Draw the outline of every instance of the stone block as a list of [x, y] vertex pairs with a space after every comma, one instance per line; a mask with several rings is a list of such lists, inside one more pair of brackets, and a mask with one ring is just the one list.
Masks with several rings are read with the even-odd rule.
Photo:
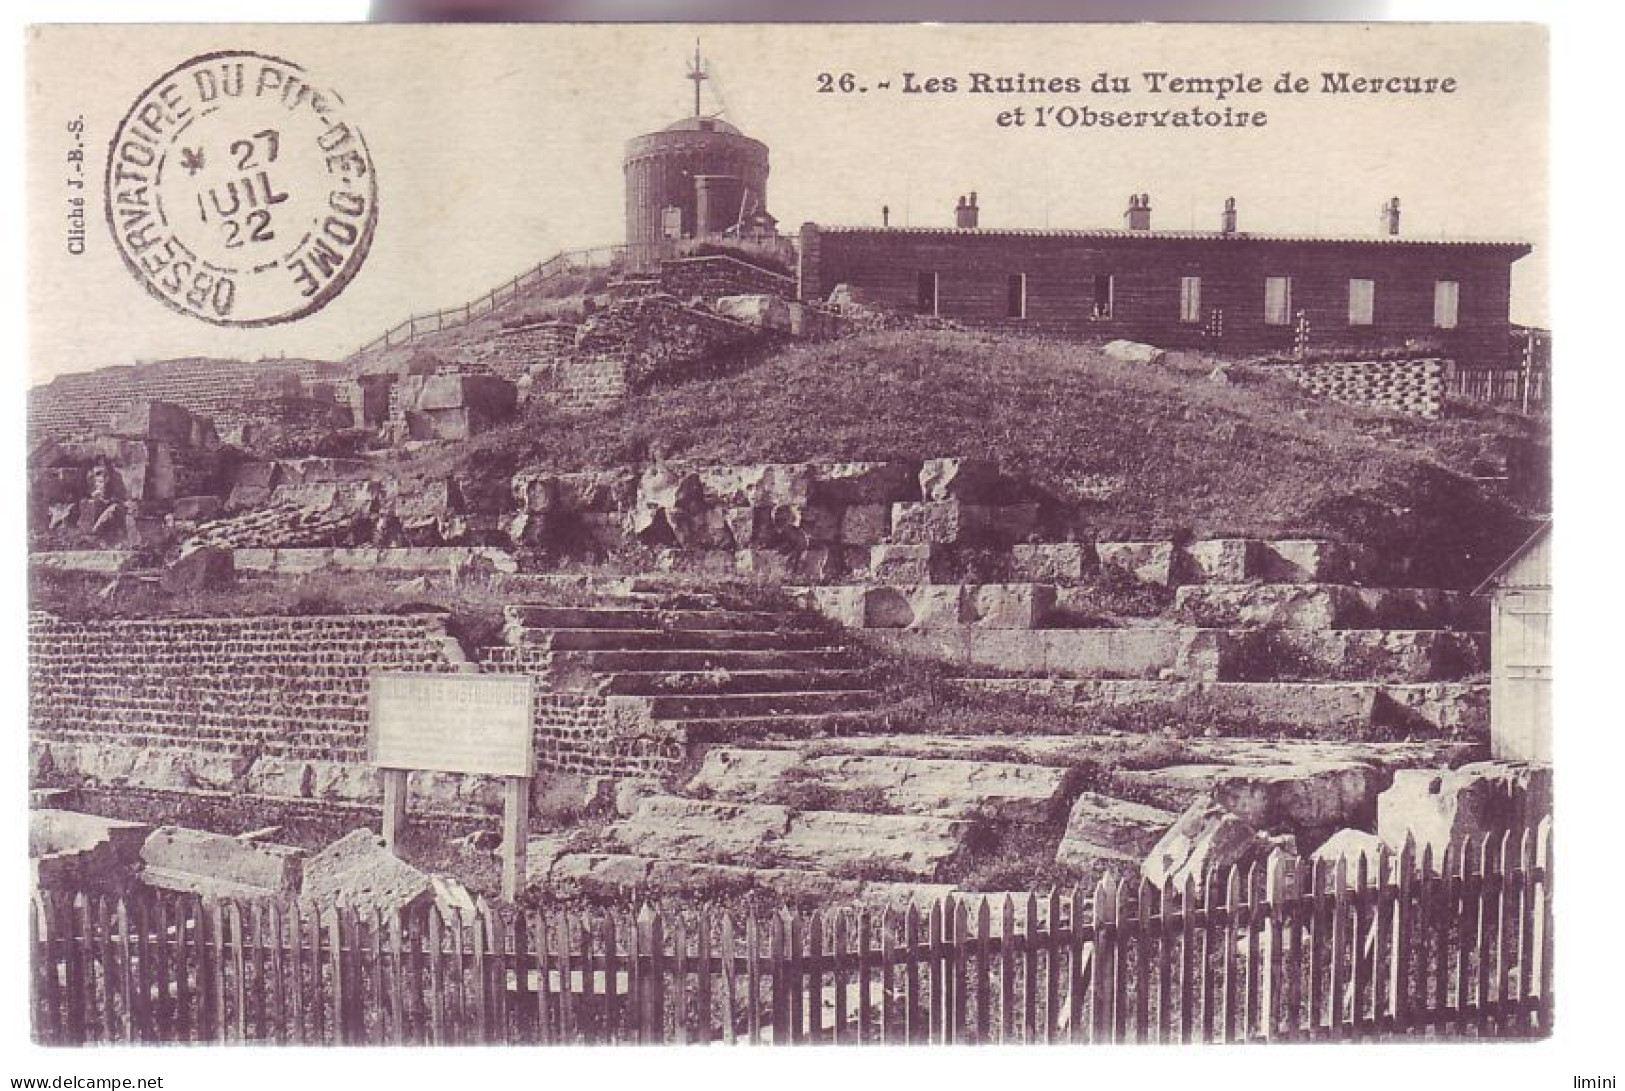
[[993, 629], [1035, 630], [1041, 628], [1054, 611], [1056, 591], [1053, 585], [1030, 583], [967, 585], [963, 598], [962, 617], [966, 623], [980, 628]]
[[1232, 866], [1244, 867], [1266, 856], [1272, 845], [1251, 824], [1208, 798], [1198, 798], [1184, 811], [1151, 850], [1141, 866], [1141, 875], [1157, 887], [1169, 882], [1178, 890], [1189, 880], [1200, 889], [1210, 873], [1223, 877]]
[[883, 544], [871, 546], [868, 558], [868, 577], [878, 582], [909, 583], [933, 583], [946, 576], [950, 567], [950, 559], [946, 550], [939, 546], [928, 544]]
[[1178, 817], [1175, 813], [1154, 806], [1118, 799], [1092, 792], [1080, 793], [1072, 807], [1056, 856], [1056, 863], [1064, 867], [1081, 869], [1100, 861], [1128, 863], [1138, 866], [1156, 846]]
[[1395, 771], [1392, 786], [1377, 798], [1377, 835], [1396, 851], [1410, 834], [1415, 839], [1418, 851], [1431, 844], [1437, 857], [1447, 846], [1511, 832], [1516, 839], [1551, 813], [1551, 766], [1536, 764], [1492, 761], [1468, 764], [1454, 770], [1411, 769]]
[[863, 629], [952, 629], [961, 627], [966, 622], [965, 593], [962, 585], [917, 585], [900, 587], [877, 587], [864, 590]]
[[1353, 582], [1366, 575], [1371, 561], [1360, 548], [1325, 539], [1279, 539], [1261, 542], [1260, 575], [1266, 580], [1285, 583], [1334, 583]]
[[737, 550], [734, 555], [734, 570], [742, 576], [776, 582], [780, 582], [792, 578], [793, 568], [791, 556], [781, 551], [765, 549], [746, 548]]
[[833, 505], [856, 505], [889, 504], [913, 499], [919, 495], [915, 464], [903, 462], [842, 462], [811, 464], [810, 502]]
[[1037, 527], [1037, 504], [1024, 504], [989, 507], [969, 504], [956, 500], [894, 503], [892, 514], [892, 540], [902, 544], [975, 545], [989, 546], [1014, 544], [1030, 537]]
[[1142, 542], [1097, 542], [1094, 547], [1101, 567], [1114, 567], [1145, 583], [1170, 586], [1174, 577], [1174, 544], [1170, 541], [1146, 541]]
[[1036, 543], [1014, 545], [1011, 552], [1013, 573], [1019, 577], [1037, 581], [1076, 581], [1082, 579], [1085, 573], [1097, 564], [1094, 547], [1088, 543]]
[[812, 502], [814, 468], [807, 464], [756, 464], [744, 466], [709, 466], [696, 468], [694, 472], [706, 501], [725, 507], [755, 507], [800, 506]]
[[159, 400], [139, 401], [112, 419], [107, 434], [120, 438], [145, 440], [185, 447], [191, 446], [193, 439], [193, 414], [180, 405]]
[[143, 882], [160, 888], [227, 897], [297, 895], [300, 891], [304, 851], [295, 847], [264, 842], [247, 842], [233, 837], [173, 826], [165, 826], [153, 831], [141, 849]]
[[1263, 544], [1253, 539], [1232, 538], [1228, 539], [1207, 539], [1188, 542], [1181, 551], [1179, 578], [1185, 582], [1241, 583], [1262, 574]]
[[926, 459], [919, 472], [920, 495], [927, 502], [954, 500], [972, 504], [993, 506], [1008, 502], [1008, 482], [1000, 472], [998, 464], [990, 460], [955, 458]]
[[161, 579], [161, 585], [166, 592], [175, 594], [217, 589], [231, 585], [235, 578], [234, 558], [231, 550], [215, 546], [201, 545], [182, 553], [166, 569]]
[[886, 504], [857, 504], [846, 507], [841, 513], [838, 538], [841, 543], [849, 545], [874, 546], [887, 540], [891, 531], [891, 506]]
[[355, 830], [304, 861], [300, 896], [323, 907], [350, 906], [365, 909], [410, 912], [436, 900], [436, 891], [430, 876], [401, 860], [387, 849], [381, 836], [365, 828]]
[[172, 513], [175, 520], [185, 522], [201, 522], [219, 518], [223, 511], [223, 502], [219, 496], [205, 495], [178, 498], [175, 502]]
[[1123, 339], [1117, 339], [1106, 343], [1102, 348], [1103, 353], [1111, 359], [1128, 364], [1152, 366], [1162, 362], [1166, 354], [1163, 350], [1151, 345]]
[[1211, 790], [1214, 801], [1257, 827], [1274, 831], [1311, 832], [1341, 826], [1367, 824], [1374, 818], [1377, 793], [1386, 785], [1387, 777], [1371, 765], [1351, 760], [1300, 765], [1270, 766], [1235, 769], [1215, 776]]
[[712, 304], [718, 313], [764, 330], [791, 332], [791, 317], [788, 304], [782, 299], [775, 295], [756, 294], [718, 297]]

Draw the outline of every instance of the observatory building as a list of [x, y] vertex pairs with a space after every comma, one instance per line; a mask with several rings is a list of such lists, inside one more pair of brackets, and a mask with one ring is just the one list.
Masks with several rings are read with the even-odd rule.
[[626, 242], [631, 265], [640, 268], [680, 252], [682, 240], [741, 238], [773, 233], [773, 221], [766, 211], [766, 188], [769, 169], [768, 146], [745, 135], [731, 123], [701, 113], [700, 85], [709, 76], [697, 51], [687, 78], [695, 83], [694, 113], [658, 131], [638, 136], [628, 142], [625, 157]]

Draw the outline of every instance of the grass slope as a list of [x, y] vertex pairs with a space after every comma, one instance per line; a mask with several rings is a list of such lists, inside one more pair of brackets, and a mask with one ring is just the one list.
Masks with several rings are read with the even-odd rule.
[[1327, 536], [1430, 559], [1415, 576], [1461, 584], [1495, 564], [1521, 540], [1545, 496], [1515, 500], [1456, 472], [1489, 443], [1545, 440], [1537, 424], [1512, 415], [1474, 409], [1435, 423], [1342, 406], [1306, 394], [1289, 383], [1240, 368], [1233, 382], [1111, 360], [1090, 346], [992, 334], [905, 331], [788, 347], [760, 364], [729, 376], [656, 388], [595, 413], [564, 415], [536, 405], [522, 423], [417, 462], [418, 471], [457, 470], [494, 490], [519, 466], [542, 465], [562, 471], [676, 459], [701, 463], [913, 459], [952, 455], [990, 458], [1082, 509], [1088, 534], [1100, 540], [1157, 536]]

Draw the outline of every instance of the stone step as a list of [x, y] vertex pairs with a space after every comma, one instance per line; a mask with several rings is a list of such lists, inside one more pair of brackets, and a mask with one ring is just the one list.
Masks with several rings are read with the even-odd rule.
[[681, 897], [696, 901], [740, 899], [754, 895], [810, 909], [826, 910], [832, 906], [865, 906], [873, 909], [928, 910], [931, 905], [957, 892], [953, 884], [861, 880], [838, 877], [824, 871], [789, 867], [758, 868], [620, 853], [570, 853], [545, 861], [545, 866], [531, 870], [530, 883], [541, 886], [554, 898], [625, 902], [648, 897]]
[[595, 651], [562, 653], [584, 669], [603, 673], [661, 671], [821, 671], [847, 668], [856, 660], [848, 649], [827, 648], [806, 650], [773, 650], [745, 649], [708, 651], [704, 650]]
[[1041, 699], [1083, 713], [1128, 713], [1162, 724], [1189, 726], [1201, 724], [1238, 724], [1255, 733], [1361, 733], [1375, 731], [1413, 735], [1482, 736], [1488, 733], [1489, 685], [1472, 683], [1272, 682], [1190, 682], [1141, 680], [967, 679], [961, 684], [981, 691]]
[[1488, 670], [1488, 643], [1486, 634], [1439, 630], [1210, 629], [1166, 626], [1021, 631], [885, 632], [870, 637], [896, 653], [924, 658], [956, 667], [1069, 678], [1169, 678], [1192, 681], [1357, 680], [1404, 682], [1453, 681], [1472, 677]]
[[517, 646], [556, 651], [597, 650], [686, 650], [690, 651], [773, 650], [829, 650], [835, 646], [828, 635], [809, 630], [781, 631], [606, 629], [544, 629], [521, 627], [510, 631], [509, 642]]
[[657, 609], [621, 606], [540, 606], [522, 605], [505, 607], [505, 616], [514, 624], [526, 629], [596, 630], [749, 631], [805, 630], [808, 626], [807, 619], [793, 612], [743, 611], [716, 609]]
[[713, 669], [701, 671], [621, 671], [609, 675], [602, 692], [609, 695], [659, 696], [669, 695], [790, 694], [823, 691], [853, 691], [861, 689], [871, 679], [868, 672], [854, 669], [782, 670], [778, 669], [746, 670]]
[[765, 867], [782, 866], [832, 872], [857, 871], [928, 880], [936, 880], [955, 859], [966, 852], [971, 826], [964, 821], [926, 816], [873, 814], [825, 810], [796, 811], [776, 805], [708, 801], [653, 795], [642, 800], [632, 815], [604, 829], [604, 844], [613, 851], [654, 858]]
[[875, 691], [864, 689], [744, 693], [660, 695], [647, 698], [649, 717], [654, 720], [719, 719], [790, 715], [807, 715], [870, 709], [881, 699]]
[[1457, 629], [1479, 632], [1488, 628], [1488, 603], [1462, 592], [1427, 588], [1380, 588], [1335, 584], [1211, 584], [1186, 585], [1177, 589], [1171, 613], [1181, 623], [1207, 628], [1247, 628], [1266, 627], [1327, 630], [1344, 629]]
[[1059, 767], [1005, 762], [930, 759], [849, 754], [807, 755], [792, 749], [753, 749], [719, 746], [709, 751], [686, 791], [730, 801], [794, 803], [815, 798], [824, 805], [858, 810], [880, 805], [895, 813], [1041, 824], [1056, 818], [1063, 810], [1078, 778], [1072, 770]]
[[831, 713], [764, 715], [715, 718], [689, 717], [669, 722], [666, 726], [691, 745], [776, 739], [809, 740], [891, 730], [893, 723], [890, 710], [884, 707]]

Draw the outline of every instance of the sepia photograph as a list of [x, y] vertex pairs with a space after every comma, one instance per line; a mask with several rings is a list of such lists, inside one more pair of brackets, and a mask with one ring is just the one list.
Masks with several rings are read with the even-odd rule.
[[26, 40], [26, 455], [28, 894], [28, 1035], [40, 1046], [1074, 1045], [1344, 1042], [1358, 1046], [1547, 1040], [1563, 1014], [1554, 994], [1552, 483], [1548, 31], [1537, 24], [606, 24], [32, 26]]

